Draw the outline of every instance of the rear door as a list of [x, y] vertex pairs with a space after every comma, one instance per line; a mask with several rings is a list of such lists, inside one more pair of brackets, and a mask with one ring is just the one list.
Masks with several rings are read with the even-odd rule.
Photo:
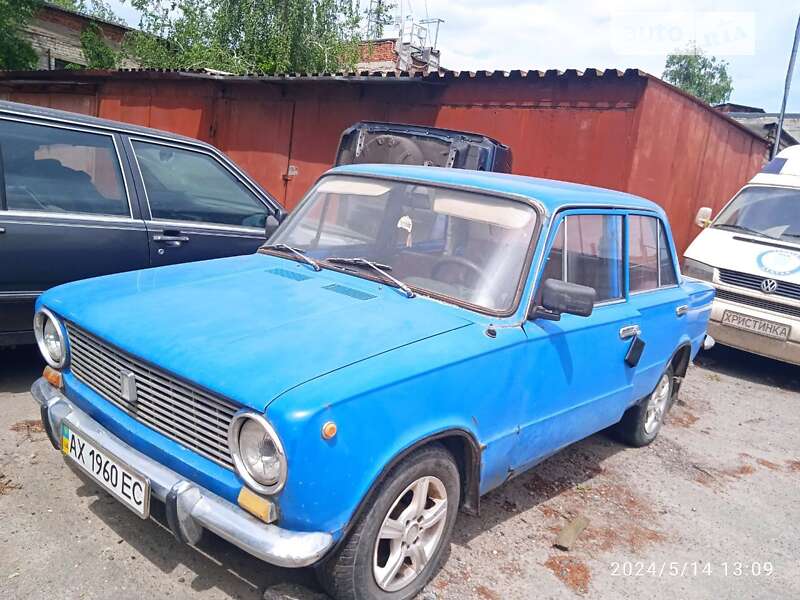
[[57, 284], [105, 274], [142, 268], [149, 266], [146, 230], [129, 187], [130, 173], [121, 159], [119, 150], [120, 140], [116, 133], [78, 126], [56, 124], [0, 114], [0, 150], [2, 178], [0, 182], [0, 251], [0, 343], [16, 343], [30, 338], [34, 301], [41, 292]]
[[685, 328], [681, 323], [688, 313], [688, 294], [678, 283], [678, 272], [676, 267], [674, 251], [664, 222], [652, 213], [629, 214], [627, 220], [629, 247], [629, 275], [630, 303], [641, 315], [641, 338], [646, 343], [637, 368], [634, 383], [634, 399], [640, 399], [651, 393], [677, 347]]
[[156, 266], [252, 253], [265, 242], [265, 225], [267, 217], [279, 213], [278, 205], [261, 196], [242, 174], [211, 151], [202, 148], [155, 140], [130, 137], [127, 146], [136, 174], [137, 189], [144, 200], [142, 207], [149, 236], [150, 263]]

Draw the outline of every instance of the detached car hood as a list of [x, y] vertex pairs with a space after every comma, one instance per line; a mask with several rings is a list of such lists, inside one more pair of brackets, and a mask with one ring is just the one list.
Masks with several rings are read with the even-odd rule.
[[251, 408], [261, 410], [283, 392], [316, 377], [398, 347], [468, 325], [470, 321], [458, 316], [453, 309], [423, 298], [408, 299], [392, 287], [333, 271], [314, 272], [308, 265], [276, 257], [258, 254], [112, 275], [58, 286], [42, 295], [39, 302], [66, 319], [136, 357]]
[[768, 278], [772, 278], [800, 284], [800, 249], [787, 242], [775, 241], [750, 235], [711, 227], [702, 231], [685, 252], [686, 257], [720, 268], [728, 269]]

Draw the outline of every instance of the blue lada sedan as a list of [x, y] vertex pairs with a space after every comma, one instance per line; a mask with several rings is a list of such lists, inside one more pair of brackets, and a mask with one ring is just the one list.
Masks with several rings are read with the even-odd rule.
[[106, 276], [53, 288], [39, 298], [34, 328], [48, 368], [32, 389], [53, 445], [141, 518], [149, 518], [151, 502], [164, 502], [169, 525], [177, 539], [195, 545], [205, 528], [269, 563], [293, 567], [315, 565], [323, 586], [336, 598], [411, 598], [436, 573], [460, 510], [477, 515], [481, 496], [567, 445], [610, 426], [628, 444], [642, 447], [655, 439], [691, 360], [705, 342], [713, 290], [708, 284], [681, 277], [667, 219], [660, 208], [647, 200], [610, 190], [503, 174], [385, 165], [353, 165], [328, 171], [257, 254]]

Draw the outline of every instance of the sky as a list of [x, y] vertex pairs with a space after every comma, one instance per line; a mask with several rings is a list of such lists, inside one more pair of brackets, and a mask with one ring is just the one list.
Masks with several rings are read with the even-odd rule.
[[[658, 76], [662, 74], [667, 53], [695, 39], [706, 52], [727, 61], [734, 88], [730, 101], [776, 112], [780, 107], [794, 31], [800, 12], [800, 3], [794, 1], [768, 0], [758, 3], [748, 0], [602, 0], [395, 0], [398, 10], [419, 20], [427, 18], [442, 18], [438, 40], [442, 66], [454, 70], [535, 69], [638, 68]], [[786, 111], [800, 113], [800, 64], [799, 60]], [[138, 25], [138, 16], [131, 7], [120, 0], [109, 0], [112, 7], [133, 26]]]

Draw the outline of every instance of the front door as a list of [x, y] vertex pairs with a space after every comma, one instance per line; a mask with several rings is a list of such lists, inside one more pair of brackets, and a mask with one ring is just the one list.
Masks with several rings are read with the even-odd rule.
[[265, 225], [267, 216], [276, 214], [276, 207], [269, 205], [252, 190], [237, 173], [211, 152], [149, 140], [130, 139], [131, 148], [140, 178], [138, 182], [142, 188], [149, 217], [146, 222], [149, 235], [150, 259], [152, 265], [156, 266], [252, 253], [265, 242]]
[[127, 183], [130, 176], [121, 163], [117, 135], [76, 127], [59, 126], [0, 116], [0, 264], [0, 345], [30, 341], [35, 298], [43, 291], [61, 283], [117, 272], [145, 268], [149, 265], [147, 234], [135, 200], [130, 202]]
[[626, 301], [623, 242], [624, 216], [614, 211], [572, 211], [562, 215], [557, 224], [540, 280], [553, 278], [589, 286], [597, 290], [596, 304], [591, 316], [562, 315], [559, 321], [537, 319], [526, 322], [527, 347], [521, 367], [529, 384], [525, 397], [519, 400], [521, 413], [518, 442], [513, 452], [511, 468], [515, 471], [523, 470], [556, 451], [618, 421], [631, 399], [634, 371], [624, 362], [631, 342], [629, 335], [640, 323], [638, 311]]

